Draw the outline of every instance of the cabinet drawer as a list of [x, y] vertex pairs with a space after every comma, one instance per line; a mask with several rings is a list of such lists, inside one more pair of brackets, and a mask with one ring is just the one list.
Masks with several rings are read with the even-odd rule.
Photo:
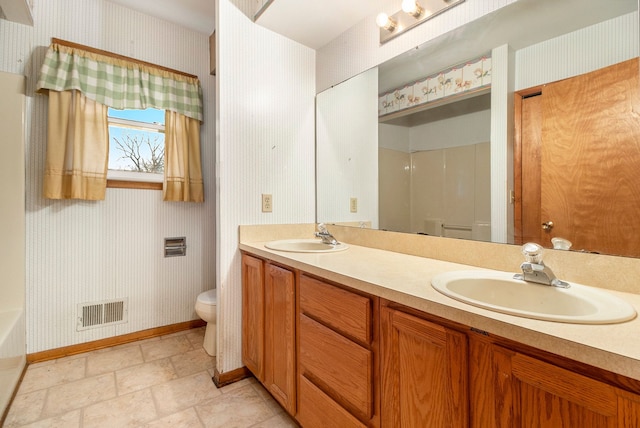
[[364, 425], [342, 407], [325, 394], [307, 379], [303, 376], [300, 376], [299, 389], [298, 395], [299, 399], [299, 406], [296, 418], [304, 428], [324, 428], [331, 426], [345, 428], [364, 428]]
[[318, 280], [302, 275], [300, 285], [300, 311], [341, 333], [365, 344], [369, 344], [372, 339], [372, 304], [371, 299], [342, 289]]
[[329, 394], [337, 399], [350, 410], [362, 418], [369, 419], [373, 414], [373, 356], [372, 352], [308, 317], [302, 314], [300, 318], [299, 353], [301, 373], [311, 379]]

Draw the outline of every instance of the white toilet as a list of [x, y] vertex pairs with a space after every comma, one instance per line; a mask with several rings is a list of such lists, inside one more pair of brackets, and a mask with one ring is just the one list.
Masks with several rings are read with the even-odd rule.
[[198, 316], [203, 320], [207, 322], [203, 345], [203, 347], [208, 354], [212, 356], [216, 356], [216, 329], [217, 311], [216, 306], [217, 302], [216, 295], [216, 290], [212, 289], [199, 294], [195, 306], [195, 310]]

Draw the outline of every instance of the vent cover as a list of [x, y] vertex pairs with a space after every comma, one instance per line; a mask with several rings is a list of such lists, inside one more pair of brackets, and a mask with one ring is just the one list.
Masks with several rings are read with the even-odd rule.
[[128, 308], [128, 303], [127, 299], [122, 299], [118, 300], [113, 300], [78, 304], [77, 331], [78, 331], [110, 325], [125, 323], [127, 322]]
[[164, 257], [185, 256], [186, 254], [186, 237], [174, 237], [170, 238], [164, 238]]

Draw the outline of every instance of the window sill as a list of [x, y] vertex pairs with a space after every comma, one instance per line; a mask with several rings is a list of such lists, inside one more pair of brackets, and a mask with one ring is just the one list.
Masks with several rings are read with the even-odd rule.
[[123, 188], [130, 189], [153, 190], [163, 190], [163, 182], [147, 182], [139, 181], [123, 180], [119, 180], [107, 179], [107, 188]]

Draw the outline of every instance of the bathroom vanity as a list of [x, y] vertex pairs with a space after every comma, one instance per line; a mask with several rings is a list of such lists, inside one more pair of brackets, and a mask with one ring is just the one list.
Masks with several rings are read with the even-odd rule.
[[[262, 242], [241, 242], [243, 282], [243, 356], [246, 366], [303, 427], [339, 426], [344, 427], [448, 426], [465, 427], [574, 426], [587, 427], [640, 426], [640, 346], [631, 343], [640, 325], [639, 319], [613, 325], [576, 325], [521, 318], [471, 307], [433, 291], [429, 279], [440, 272], [480, 268], [355, 245], [348, 241], [350, 250], [331, 254], [306, 254], [268, 250]], [[621, 293], [636, 309], [640, 301], [635, 294]]]

